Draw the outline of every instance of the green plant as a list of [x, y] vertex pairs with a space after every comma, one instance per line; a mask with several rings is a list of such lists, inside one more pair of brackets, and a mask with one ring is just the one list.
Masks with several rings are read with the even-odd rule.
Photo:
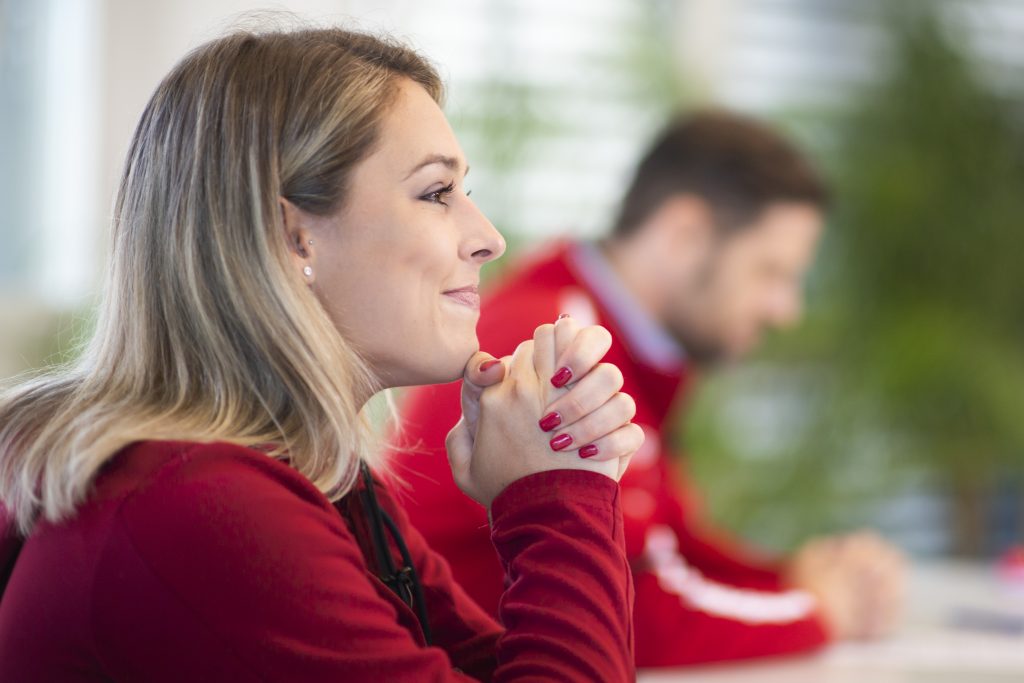
[[[807, 323], [799, 332], [774, 341], [761, 361], [791, 371], [813, 369], [817, 379], [804, 405], [809, 416], [791, 451], [773, 462], [772, 468], [788, 473], [772, 490], [777, 502], [733, 492], [731, 519], [745, 530], [757, 529], [755, 504], [794, 506], [802, 517], [788, 516], [789, 532], [775, 538], [786, 544], [801, 534], [837, 523], [844, 505], [873, 500], [913, 472], [949, 495], [953, 512], [953, 551], [974, 556], [985, 551], [987, 501], [1000, 481], [1024, 472], [1024, 257], [1024, 150], [1019, 117], [1011, 101], [994, 94], [963, 47], [968, 41], [926, 3], [910, 3], [884, 13], [891, 49], [890, 70], [873, 86], [860, 93], [848, 114], [834, 120], [837, 143], [832, 160], [839, 203], [814, 280], [819, 289]], [[714, 438], [707, 418], [697, 411], [689, 442], [695, 454], [710, 443], [721, 463], [698, 456], [698, 467], [713, 487], [739, 466], [766, 473], [768, 466], [744, 463]], [[861, 488], [854, 485], [856, 469], [867, 471]]]

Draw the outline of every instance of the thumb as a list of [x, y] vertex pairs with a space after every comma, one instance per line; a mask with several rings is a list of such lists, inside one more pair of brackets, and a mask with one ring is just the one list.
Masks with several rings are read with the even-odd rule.
[[470, 431], [475, 434], [476, 421], [479, 414], [479, 399], [485, 388], [500, 383], [505, 375], [504, 363], [486, 352], [477, 352], [471, 357], [464, 370], [461, 397], [461, 404], [463, 415], [469, 423]]
[[477, 388], [482, 389], [501, 382], [505, 375], [505, 368], [503, 363], [492, 355], [482, 351], [474, 354], [465, 367], [463, 379], [474, 384]]

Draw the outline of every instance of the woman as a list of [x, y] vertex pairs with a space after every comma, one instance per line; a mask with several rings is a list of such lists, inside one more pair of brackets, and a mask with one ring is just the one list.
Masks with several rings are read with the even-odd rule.
[[[632, 678], [629, 576], [622, 548], [616, 481], [642, 438], [616, 368], [598, 362], [608, 347], [608, 333], [564, 319], [542, 327], [510, 357], [498, 360], [477, 351], [478, 270], [503, 252], [505, 243], [464, 192], [465, 159], [439, 107], [441, 84], [432, 68], [412, 52], [376, 38], [338, 29], [225, 36], [190, 53], [162, 82], [144, 112], [130, 149], [116, 207], [111, 268], [105, 302], [93, 341], [76, 368], [17, 387], [0, 399], [0, 494], [9, 520], [0, 558], [0, 680], [209, 680], [372, 681], [485, 679], [620, 680]], [[361, 410], [381, 388], [455, 380], [462, 375], [464, 416], [447, 439], [453, 474], [464, 491], [490, 510], [493, 539], [510, 577], [499, 627], [470, 602], [365, 467], [375, 452]], [[536, 421], [554, 409], [564, 424], [551, 445]]]

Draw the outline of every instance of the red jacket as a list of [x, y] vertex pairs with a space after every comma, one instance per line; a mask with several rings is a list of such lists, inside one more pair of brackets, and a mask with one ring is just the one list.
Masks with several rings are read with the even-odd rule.
[[0, 681], [442, 681], [483, 680], [624, 681], [633, 679], [630, 622], [631, 588], [623, 549], [617, 485], [599, 474], [566, 470], [537, 474], [515, 481], [492, 503], [493, 541], [511, 582], [500, 610], [507, 632], [475, 605], [453, 581], [445, 561], [431, 551], [383, 489], [377, 495], [403, 534], [424, 588], [434, 645], [427, 648], [416, 613], [379, 580], [365, 558], [360, 520], [341, 502], [337, 507], [292, 468], [257, 451], [222, 443], [141, 442], [120, 453], [99, 476], [92, 495], [69, 520], [59, 524], [41, 522], [24, 543], [8, 531], [0, 542], [0, 642]]
[[[540, 324], [554, 321], [559, 313], [567, 311], [583, 322], [603, 324], [615, 338], [606, 360], [617, 365], [625, 376], [625, 389], [637, 402], [636, 422], [643, 427], [648, 438], [621, 482], [627, 547], [636, 587], [636, 654], [639, 667], [673, 666], [802, 651], [820, 646], [827, 639], [810, 594], [785, 588], [778, 567], [701, 523], [679, 457], [672, 455], [665, 430], [671, 406], [685, 391], [687, 370], [684, 356], [667, 334], [639, 312], [594, 247], [560, 243], [526, 261], [484, 298], [478, 333], [482, 349], [499, 356], [508, 354]], [[459, 384], [412, 389], [403, 402], [403, 430], [395, 470], [410, 486], [398, 498], [432, 547], [447, 558], [457, 582], [491, 614], [498, 614], [504, 575], [489, 542], [485, 510], [456, 490], [444, 454], [444, 436], [459, 417]]]

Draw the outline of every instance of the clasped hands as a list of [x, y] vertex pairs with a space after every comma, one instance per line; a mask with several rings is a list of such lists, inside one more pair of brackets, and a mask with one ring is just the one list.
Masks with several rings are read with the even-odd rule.
[[839, 639], [869, 639], [883, 636], [895, 629], [900, 620], [904, 604], [907, 563], [902, 553], [874, 532], [862, 531], [854, 533], [813, 539], [804, 544], [793, 556], [787, 568], [787, 579], [790, 584], [810, 592], [818, 599], [820, 612], [832, 637]]
[[540, 325], [531, 339], [520, 344], [512, 355], [497, 359], [481, 351], [472, 356], [464, 372], [461, 399], [463, 416], [447, 436], [446, 446], [454, 480], [464, 493], [488, 508], [495, 497], [514, 480], [539, 472], [558, 469], [577, 469], [597, 472], [618, 481], [628, 466], [630, 457], [643, 445], [643, 430], [631, 422], [636, 408], [632, 398], [621, 392], [624, 377], [615, 365], [600, 362], [611, 346], [611, 334], [601, 326], [582, 326], [565, 315], [552, 324]]

